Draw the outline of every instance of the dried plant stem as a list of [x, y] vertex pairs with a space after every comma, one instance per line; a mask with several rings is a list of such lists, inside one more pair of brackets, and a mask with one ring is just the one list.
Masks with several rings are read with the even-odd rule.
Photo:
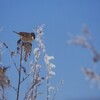
[[34, 68], [35, 66], [34, 70], [33, 79], [32, 85], [33, 83], [31, 90], [31, 95], [30, 95], [32, 99], [33, 97], [33, 100], [36, 100], [37, 96], [36, 93], [37, 95], [37, 86], [35, 85], [37, 85], [36, 81], [38, 76], [36, 75], [38, 74], [36, 68], [37, 62], [39, 61], [36, 62]]
[[55, 97], [57, 93], [57, 90], [56, 90], [53, 96], [52, 100], [55, 100]]
[[[35, 86], [35, 84], [32, 84], [32, 85], [28, 90], [25, 95], [24, 99], [22, 100], [27, 100], [28, 96], [28, 95], [32, 90]], [[31, 97], [32, 99], [32, 92], [31, 95], [30, 94], [29, 99]], [[33, 100], [34, 100], [34, 99], [33, 98]]]
[[18, 69], [14, 60], [12, 56], [11, 55], [11, 51], [6, 43], [2, 42], [0, 43], [4, 43], [3, 44], [9, 52], [10, 54], [11, 59], [14, 65], [14, 66], [18, 72]]
[[[28, 91], [27, 91], [23, 100], [29, 100], [31, 98], [31, 100], [36, 100], [37, 99], [37, 89], [38, 89], [38, 86], [37, 86], [38, 83], [37, 83], [37, 80], [39, 76], [40, 69], [38, 72], [36, 67], [37, 66], [40, 56], [36, 60], [34, 65], [34, 71], [33, 70], [25, 77], [24, 80], [21, 81], [21, 83], [24, 82], [33, 73], [33, 80], [32, 80], [32, 84], [31, 87], [28, 89]], [[33, 72], [34, 72], [34, 73]]]
[[[33, 69], [30, 73], [28, 73], [26, 77], [22, 80], [21, 81], [20, 83], [22, 83], [33, 73]], [[35, 63], [34, 66], [34, 75], [36, 74], [36, 66], [38, 63], [40, 56], [39, 57]], [[34, 76], [33, 76], [33, 77], [34, 77]]]
[[36, 100], [37, 96], [37, 89], [38, 87], [36, 85], [35, 94], [34, 99]]
[[22, 100], [27, 100], [28, 96], [29, 93], [32, 87], [30, 88], [29, 88], [25, 95], [24, 99]]
[[18, 69], [14, 60], [12, 56], [11, 57], [12, 61], [18, 73]]
[[55, 91], [51, 100], [55, 100], [55, 97], [60, 87], [63, 83], [62, 79], [58, 84], [55, 89]]
[[46, 100], [49, 100], [50, 93], [49, 90], [49, 82], [50, 84], [49, 79], [48, 77], [47, 81], [46, 85], [47, 83], [47, 95]]
[[[37, 91], [38, 87], [37, 83], [38, 85], [37, 80], [39, 76], [39, 72], [37, 71], [37, 67], [36, 67], [38, 63], [40, 56], [40, 54], [36, 61], [34, 65], [34, 68], [33, 81], [32, 85], [33, 84], [31, 91], [31, 96], [33, 99], [34, 100], [38, 99], [37, 98]], [[39, 71], [40, 71], [40, 70], [39, 69]]]
[[[36, 100], [36, 98], [37, 97], [33, 96], [33, 91], [35, 87], [36, 84], [32, 84], [32, 85], [28, 90], [25, 95], [24, 99], [22, 100], [27, 100], [29, 92], [30, 94], [30, 95], [29, 98], [35, 98], [31, 100]], [[31, 92], [32, 93], [30, 93], [30, 92]], [[30, 99], [28, 99], [28, 100], [29, 100]]]
[[28, 74], [27, 75], [24, 79], [19, 82], [22, 83], [30, 76], [33, 71], [32, 71]]
[[4, 93], [5, 95], [4, 91], [4, 87], [2, 87], [2, 100], [6, 100], [5, 96]]
[[16, 88], [10, 84], [10, 87], [16, 92], [17, 92]]
[[4, 100], [4, 88], [2, 88], [2, 93], [3, 91], [2, 96], [2, 100]]
[[20, 65], [18, 75], [18, 83], [17, 92], [17, 96], [16, 100], [19, 100], [20, 89], [21, 81], [21, 74], [22, 62], [22, 47], [21, 45], [21, 49], [20, 60]]

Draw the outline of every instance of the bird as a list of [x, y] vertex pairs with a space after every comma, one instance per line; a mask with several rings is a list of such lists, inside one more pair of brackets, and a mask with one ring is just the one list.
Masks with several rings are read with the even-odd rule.
[[12, 31], [15, 33], [19, 35], [21, 40], [24, 42], [27, 42], [32, 43], [33, 40], [35, 40], [35, 36], [36, 37], [34, 32], [20, 32]]
[[20, 37], [17, 42], [17, 53], [19, 53], [20, 54], [22, 50], [23, 52], [21, 53], [24, 53], [24, 60], [27, 61], [28, 56], [32, 55], [31, 54], [32, 48], [32, 43], [35, 39], [36, 37], [34, 32], [20, 32], [12, 31], [15, 33], [19, 35]]

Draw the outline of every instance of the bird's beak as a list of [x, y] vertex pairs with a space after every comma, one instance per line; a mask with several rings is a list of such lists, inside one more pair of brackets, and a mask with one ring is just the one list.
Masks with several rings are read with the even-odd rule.
[[33, 39], [34, 39], [33, 35], [32, 38]]

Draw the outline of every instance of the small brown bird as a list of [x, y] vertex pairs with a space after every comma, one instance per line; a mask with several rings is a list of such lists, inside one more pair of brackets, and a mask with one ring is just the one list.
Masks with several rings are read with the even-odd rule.
[[21, 40], [25, 42], [27, 42], [32, 43], [32, 42], [35, 38], [35, 33], [31, 32], [32, 33], [26, 32], [20, 32], [12, 31], [15, 33], [19, 35]]

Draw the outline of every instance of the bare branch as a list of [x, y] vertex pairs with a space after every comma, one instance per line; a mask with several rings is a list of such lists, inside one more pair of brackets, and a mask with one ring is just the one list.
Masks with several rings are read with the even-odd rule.
[[19, 100], [20, 86], [21, 84], [21, 74], [22, 62], [22, 45], [21, 47], [21, 51], [20, 60], [20, 64], [18, 76], [18, 81], [17, 92], [17, 96], [16, 100]]

